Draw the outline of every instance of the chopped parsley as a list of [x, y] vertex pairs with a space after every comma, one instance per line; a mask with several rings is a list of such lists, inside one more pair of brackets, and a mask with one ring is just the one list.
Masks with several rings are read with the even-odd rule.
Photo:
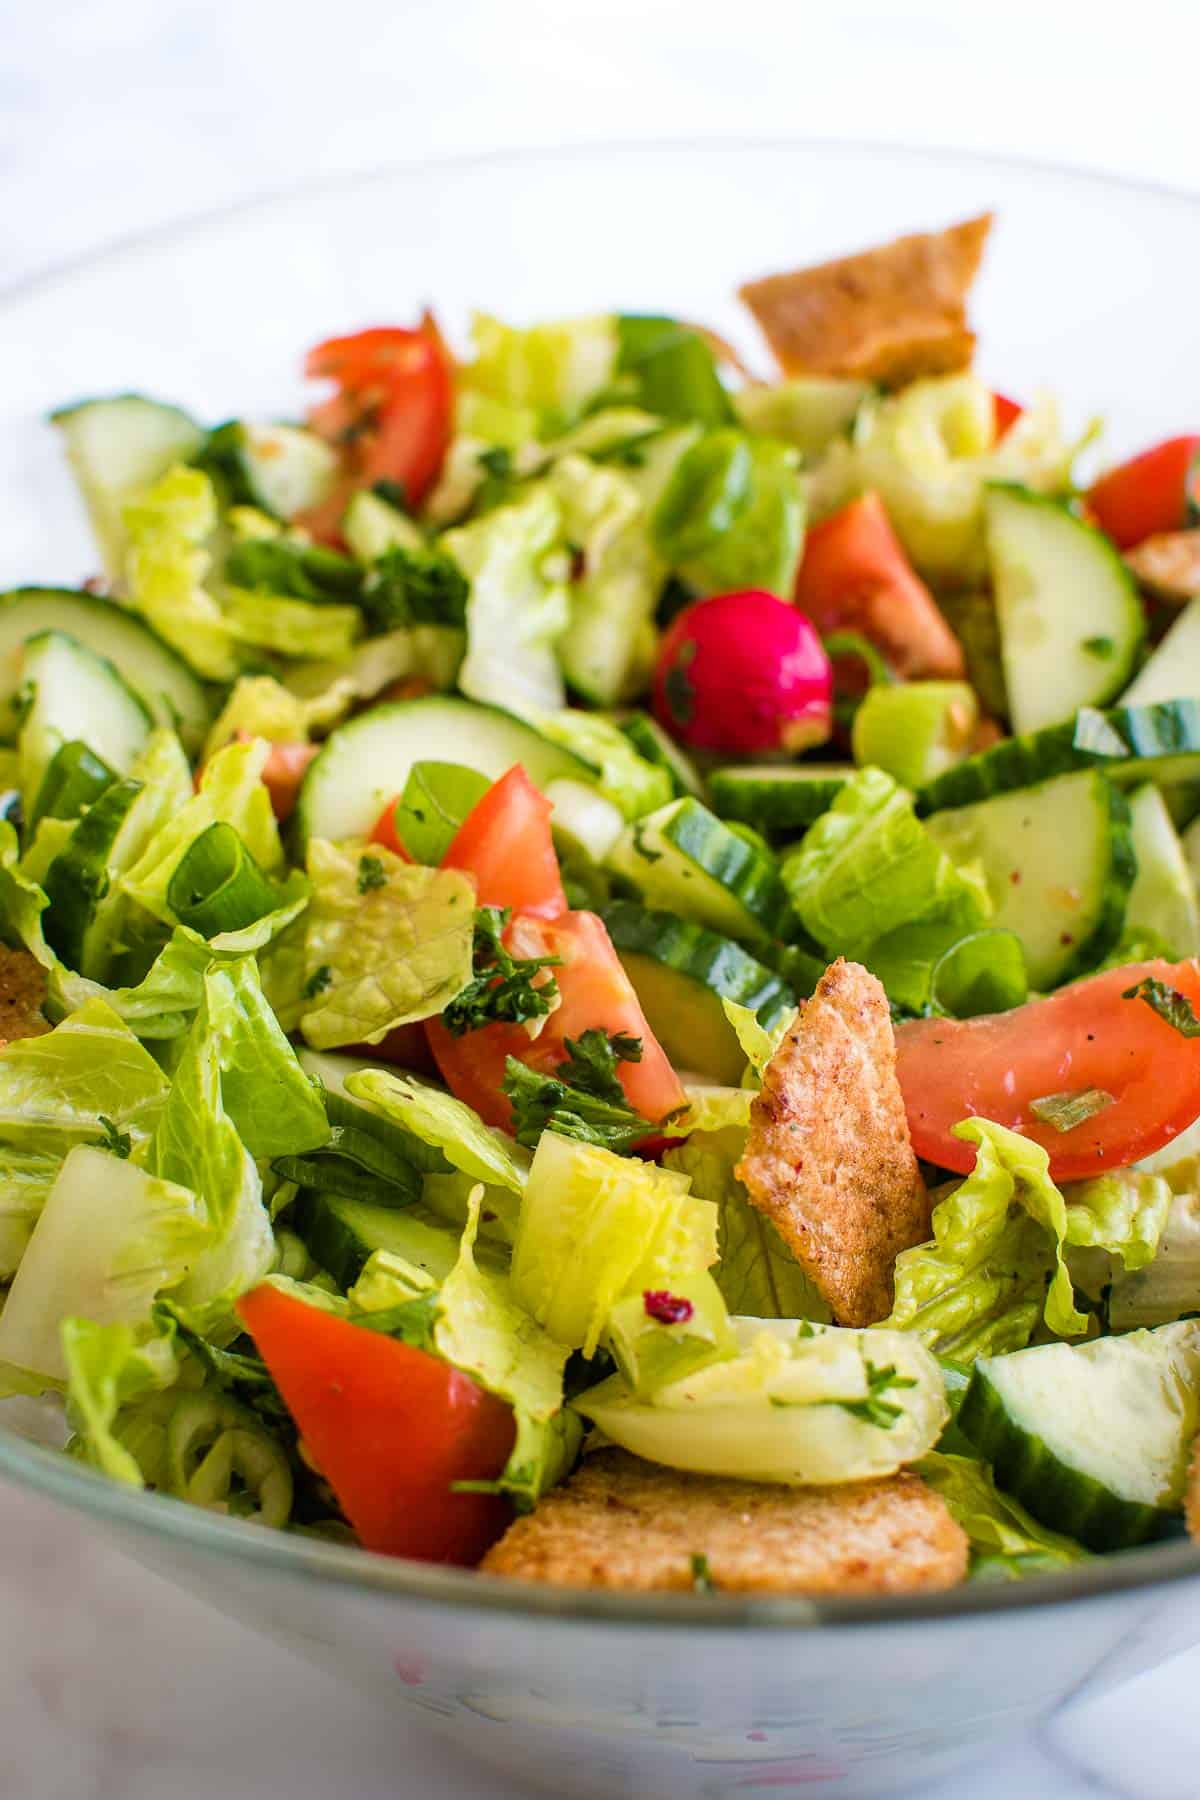
[[1081, 647], [1084, 652], [1100, 660], [1107, 660], [1112, 658], [1116, 650], [1116, 644], [1114, 639], [1108, 636], [1093, 636], [1081, 641]]
[[376, 856], [364, 855], [359, 859], [357, 884], [358, 892], [364, 894], [384, 887], [388, 881], [382, 861]]
[[333, 978], [332, 967], [326, 963], [317, 968], [304, 984], [302, 990], [302, 997], [306, 999], [314, 999], [331, 985]]
[[564, 1038], [567, 1056], [554, 1075], [539, 1074], [510, 1056], [507, 1060], [503, 1091], [512, 1101], [514, 1132], [518, 1142], [533, 1148], [547, 1129], [577, 1140], [620, 1152], [650, 1133], [651, 1123], [630, 1107], [615, 1073], [618, 1062], [641, 1060], [642, 1040], [618, 1033], [611, 1037], [595, 1027], [576, 1040]]
[[377, 558], [362, 596], [362, 604], [373, 630], [383, 632], [423, 623], [461, 627], [465, 621], [469, 584], [455, 562], [440, 550], [414, 550], [396, 547]]
[[1114, 1096], [1104, 1090], [1093, 1088], [1077, 1092], [1063, 1092], [1036, 1098], [1030, 1102], [1029, 1109], [1035, 1118], [1061, 1133], [1071, 1131], [1114, 1103]]
[[690, 1558], [690, 1569], [694, 1591], [701, 1593], [714, 1593], [719, 1591], [718, 1585], [712, 1575], [707, 1555], [703, 1553], [693, 1553]]
[[916, 1378], [898, 1376], [894, 1365], [879, 1367], [867, 1360], [865, 1364], [868, 1390], [867, 1396], [862, 1400], [836, 1402], [855, 1418], [882, 1429], [891, 1429], [903, 1413], [903, 1408], [883, 1398], [884, 1393], [892, 1390], [916, 1387]]
[[312, 602], [357, 600], [363, 583], [363, 569], [353, 559], [327, 548], [305, 544], [283, 537], [250, 538], [234, 544], [228, 552], [223, 577], [232, 586], [272, 595], [292, 597]]
[[502, 942], [502, 934], [511, 915], [510, 909], [484, 907], [477, 910], [474, 930], [473, 979], [445, 1009], [441, 1020], [453, 1036], [460, 1036], [495, 1022], [522, 1023], [548, 1015], [559, 998], [557, 983], [543, 972], [560, 965], [560, 957], [514, 958]]
[[122, 1159], [126, 1159], [130, 1156], [132, 1148], [132, 1140], [129, 1133], [119, 1131], [114, 1122], [106, 1116], [100, 1115], [98, 1120], [102, 1134], [99, 1144], [102, 1149]]
[[1200, 1037], [1200, 1022], [1187, 996], [1155, 977], [1146, 977], [1121, 994], [1123, 999], [1141, 999], [1182, 1037], [1189, 1039]]

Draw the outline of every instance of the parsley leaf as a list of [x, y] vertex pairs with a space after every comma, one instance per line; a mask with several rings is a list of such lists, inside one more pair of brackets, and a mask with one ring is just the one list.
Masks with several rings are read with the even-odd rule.
[[382, 861], [378, 858], [370, 855], [364, 855], [359, 859], [357, 886], [358, 891], [361, 895], [386, 886], [387, 878]]
[[554, 1075], [538, 1074], [510, 1056], [502, 1089], [512, 1102], [515, 1137], [520, 1143], [533, 1148], [545, 1130], [620, 1152], [649, 1134], [652, 1124], [630, 1107], [614, 1071], [619, 1061], [640, 1061], [642, 1040], [619, 1033], [610, 1038], [596, 1027], [583, 1033], [579, 1040], [564, 1039], [567, 1056]]
[[417, 624], [464, 625], [469, 584], [454, 560], [438, 550], [412, 550], [396, 547], [377, 558], [361, 601], [373, 629], [382, 632]]
[[301, 992], [303, 998], [308, 999], [314, 998], [327, 989], [331, 984], [333, 978], [331, 965], [323, 964], [317, 968], [304, 984]]
[[323, 547], [303, 544], [284, 537], [242, 540], [230, 548], [224, 568], [224, 579], [231, 585], [257, 592], [299, 598], [313, 602], [357, 600], [363, 579], [362, 567], [346, 555]]
[[552, 976], [534, 983], [541, 971], [561, 965], [558, 957], [514, 958], [503, 944], [501, 937], [511, 915], [510, 909], [483, 907], [476, 912], [474, 943], [474, 978], [444, 1010], [441, 1020], [454, 1037], [496, 1022], [521, 1023], [549, 1014], [558, 998], [558, 987]]
[[1187, 996], [1154, 977], [1146, 977], [1121, 994], [1123, 999], [1141, 999], [1180, 1035], [1188, 1039], [1200, 1037], [1200, 1022]]
[[100, 1115], [98, 1120], [102, 1131], [99, 1147], [121, 1159], [126, 1159], [130, 1156], [132, 1148], [132, 1140], [129, 1133], [119, 1131], [114, 1122], [106, 1116]]
[[714, 1593], [720, 1590], [712, 1575], [707, 1555], [703, 1553], [693, 1553], [690, 1558], [690, 1568], [694, 1591], [701, 1593]]
[[868, 1394], [863, 1400], [836, 1402], [855, 1418], [882, 1429], [891, 1429], [903, 1412], [903, 1408], [883, 1398], [885, 1391], [916, 1387], [916, 1378], [898, 1376], [894, 1364], [879, 1368], [868, 1360], [866, 1364]]

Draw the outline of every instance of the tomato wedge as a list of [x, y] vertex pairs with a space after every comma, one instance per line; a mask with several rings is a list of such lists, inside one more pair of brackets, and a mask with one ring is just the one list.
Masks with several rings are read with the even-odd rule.
[[402, 796], [397, 794], [388, 801], [369, 833], [369, 841], [381, 845], [405, 861], [412, 861], [399, 837], [395, 823], [395, 809]]
[[1024, 412], [1023, 406], [997, 391], [993, 396], [994, 435], [996, 443], [1001, 441], [1009, 429]]
[[552, 804], [535, 788], [521, 765], [515, 765], [483, 794], [459, 828], [443, 858], [441, 866], [475, 875], [478, 905], [510, 908], [514, 913], [546, 918], [556, 918], [568, 910], [550, 827]]
[[304, 776], [309, 765], [319, 752], [320, 746], [303, 742], [273, 743], [261, 776], [269, 794], [276, 819], [282, 822], [289, 818], [294, 808]]
[[408, 506], [417, 506], [437, 478], [452, 431], [454, 401], [453, 362], [431, 315], [426, 312], [417, 328], [379, 327], [321, 343], [307, 355], [305, 374], [334, 381], [339, 392], [310, 411], [309, 426], [342, 450], [346, 474], [329, 499], [302, 521], [320, 539], [336, 537], [346, 503], [353, 490], [385, 480], [402, 486]]
[[1200, 435], [1182, 435], [1153, 446], [1107, 473], [1088, 490], [1086, 501], [1092, 517], [1121, 550], [1133, 547], [1152, 535], [1177, 531], [1191, 522], [1192, 512], [1200, 513]]
[[795, 603], [811, 618], [823, 636], [840, 631], [856, 631], [876, 646], [894, 671], [903, 678], [960, 678], [964, 672], [963, 651], [928, 589], [909, 563], [878, 495], [870, 491], [813, 527], [808, 534], [795, 592]]
[[[1194, 959], [1175, 964], [1157, 960], [1109, 970], [1013, 1010], [960, 1021], [931, 1019], [906, 1022], [897, 1028], [898, 1071], [913, 1143], [918, 1156], [941, 1167], [966, 1173], [974, 1166], [975, 1148], [952, 1137], [951, 1127], [970, 1116], [981, 1116], [1018, 1131], [1046, 1147], [1054, 1180], [1077, 1179], [1135, 1162], [1159, 1149], [1200, 1116], [1200, 1039], [1186, 1039], [1143, 1000], [1123, 998], [1129, 989], [1150, 976], [1183, 994], [1200, 1015], [1200, 965]], [[1042, 1097], [1090, 1090], [1111, 1094], [1113, 1102], [1070, 1131], [1061, 1132], [1032, 1114], [1029, 1103]]]
[[365, 1548], [426, 1561], [473, 1565], [504, 1530], [511, 1514], [507, 1503], [495, 1495], [454, 1492], [456, 1481], [495, 1479], [503, 1470], [516, 1436], [512, 1408], [436, 1357], [323, 1311], [265, 1283], [241, 1298], [236, 1306], [314, 1459]]
[[554, 920], [514, 917], [504, 938], [515, 957], [560, 956], [562, 964], [554, 972], [562, 1000], [535, 1040], [520, 1026], [493, 1024], [455, 1038], [438, 1019], [426, 1022], [427, 1037], [444, 1080], [456, 1096], [471, 1105], [488, 1123], [511, 1129], [511, 1104], [501, 1090], [509, 1055], [540, 1073], [553, 1073], [566, 1055], [564, 1038], [578, 1039], [590, 1027], [640, 1037], [643, 1049], [641, 1062], [619, 1064], [618, 1075], [630, 1104], [648, 1120], [657, 1121], [686, 1102], [683, 1090], [670, 1062], [651, 1031], [602, 921], [590, 912], [567, 912]]

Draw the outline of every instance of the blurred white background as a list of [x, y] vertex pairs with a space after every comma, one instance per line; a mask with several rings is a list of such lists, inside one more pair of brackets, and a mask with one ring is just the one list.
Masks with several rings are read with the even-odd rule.
[[[348, 0], [323, 8], [261, 0], [218, 6], [181, 0], [8, 0], [0, 18], [0, 290], [168, 220], [387, 162], [513, 146], [683, 137], [832, 136], [987, 150], [1102, 169], [1200, 191], [1199, 0], [1141, 0], [1108, 19], [1092, 0], [826, 0]], [[503, 1800], [510, 1794], [404, 1734], [402, 1727], [125, 1562], [76, 1523], [0, 1491], [0, 1796], [20, 1800], [296, 1800], [377, 1800], [442, 1791], [449, 1800]], [[1052, 1742], [1020, 1745], [969, 1782], [973, 1800], [1191, 1799], [1198, 1787], [1194, 1697], [1200, 1658], [1190, 1656], [1059, 1727]]]

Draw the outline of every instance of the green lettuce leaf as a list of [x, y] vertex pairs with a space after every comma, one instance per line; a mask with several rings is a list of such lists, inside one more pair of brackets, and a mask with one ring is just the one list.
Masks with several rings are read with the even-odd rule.
[[283, 1155], [300, 1155], [328, 1143], [332, 1134], [320, 1093], [306, 1075], [263, 994], [255, 962], [250, 956], [210, 968], [204, 979], [205, 1000], [210, 1028], [217, 1038], [221, 1077], [221, 1099], [245, 1147], [256, 1161]]
[[240, 736], [262, 738], [271, 743], [307, 742], [314, 732], [328, 730], [343, 718], [355, 695], [333, 691], [332, 685], [310, 697], [301, 697], [267, 674], [240, 677], [231, 690], [206, 739], [202, 760], [206, 762], [220, 749]]
[[345, 657], [363, 631], [363, 615], [356, 605], [334, 604], [282, 597], [234, 588], [226, 590], [221, 607], [227, 629], [236, 643], [295, 659], [327, 659]]
[[647, 515], [637, 488], [615, 468], [598, 465], [582, 455], [567, 455], [554, 463], [547, 480], [560, 506], [564, 535], [583, 560], [570, 588], [570, 624], [560, 649], [567, 682], [598, 705], [610, 706], [633, 697], [645, 684], [655, 652], [654, 612], [666, 571], [651, 542]]
[[1065, 1200], [1049, 1178], [1046, 1150], [989, 1120], [970, 1119], [953, 1128], [955, 1135], [978, 1146], [974, 1171], [935, 1205], [932, 1216], [933, 1240], [900, 1253], [895, 1266], [895, 1302], [885, 1326], [915, 1332], [936, 1352], [967, 1364], [980, 1355], [1005, 1353], [1026, 1346], [1044, 1310], [1046, 1326], [1062, 1336], [1077, 1336], [1087, 1330], [1087, 1317], [1075, 1308], [1071, 1281], [1063, 1255], [1068, 1226]]
[[619, 383], [628, 383], [639, 405], [656, 416], [721, 426], [734, 418], [732, 403], [718, 376], [716, 358], [706, 339], [697, 331], [670, 317], [649, 315], [620, 315], [617, 320], [619, 347], [617, 374]]
[[149, 1323], [154, 1299], [163, 1290], [180, 1288], [210, 1242], [211, 1232], [204, 1205], [194, 1192], [105, 1150], [81, 1143], [67, 1155], [38, 1219], [0, 1315], [0, 1359], [52, 1380], [64, 1380], [68, 1373], [60, 1329], [65, 1319], [81, 1317], [100, 1325], [123, 1323], [135, 1328]]
[[221, 609], [203, 586], [212, 562], [205, 545], [217, 524], [217, 505], [212, 483], [202, 471], [176, 464], [146, 491], [127, 501], [120, 510], [127, 539], [125, 577], [130, 603], [200, 674], [213, 681], [229, 681], [237, 675], [241, 661], [237, 644]]
[[[471, 333], [475, 357], [457, 371], [461, 393], [483, 396], [524, 413], [546, 416], [546, 424], [567, 422], [612, 382], [618, 353], [617, 319], [610, 315], [598, 315], [522, 328], [511, 327], [488, 315], [477, 312], [472, 321]], [[476, 411], [470, 414], [472, 428], [478, 430], [481, 419]]]
[[260, 778], [271, 747], [263, 739], [230, 744], [218, 752], [204, 769], [198, 790], [155, 832], [136, 862], [120, 878], [122, 892], [152, 915], [170, 925], [175, 923], [166, 900], [171, 877], [190, 844], [213, 823], [222, 821], [232, 825], [259, 866], [270, 875], [281, 868], [284, 858], [268, 791]]
[[669, 1288], [672, 1278], [705, 1271], [717, 1258], [717, 1207], [692, 1195], [685, 1175], [546, 1131], [542, 1135], [531, 1167], [518, 1222], [512, 1261], [513, 1293], [518, 1302], [558, 1340], [593, 1355], [612, 1305], [626, 1294], [646, 1288]]
[[723, 997], [721, 1003], [726, 1018], [747, 1060], [749, 1074], [758, 1079], [754, 1082], [757, 1087], [767, 1065], [786, 1039], [796, 1019], [796, 1012], [780, 1017], [771, 1028], [764, 1027], [753, 1010]]
[[138, 1489], [145, 1485], [145, 1471], [141, 1461], [122, 1440], [121, 1419], [127, 1409], [173, 1386], [180, 1372], [171, 1329], [149, 1337], [124, 1323], [97, 1324], [82, 1318], [64, 1319], [61, 1329], [67, 1385], [67, 1411], [76, 1433], [70, 1448], [84, 1460], [114, 1480]]
[[745, 1128], [729, 1127], [723, 1130], [694, 1132], [685, 1144], [666, 1151], [662, 1164], [687, 1176], [696, 1197], [711, 1202], [717, 1207], [719, 1260], [711, 1273], [731, 1312], [762, 1318], [829, 1321], [830, 1310], [770, 1221], [754, 1208], [734, 1171], [745, 1146]]
[[516, 1442], [496, 1488], [511, 1495], [523, 1509], [531, 1506], [570, 1468], [581, 1437], [577, 1419], [562, 1420], [563, 1374], [569, 1350], [541, 1328], [516, 1300], [508, 1277], [477, 1265], [475, 1251], [483, 1189], [475, 1189], [457, 1263], [441, 1285], [434, 1341], [438, 1354], [513, 1406], [517, 1429]]
[[669, 771], [642, 758], [614, 722], [600, 714], [566, 708], [555, 713], [539, 715], [534, 721], [540, 733], [578, 755], [597, 772], [597, 785], [602, 795], [616, 805], [627, 820], [634, 820], [668, 802], [674, 796]]
[[392, 683], [414, 677], [427, 681], [433, 688], [444, 690], [453, 687], [464, 652], [466, 635], [460, 629], [436, 625], [421, 625], [385, 632], [358, 644], [348, 656], [333, 660], [294, 663], [288, 668], [284, 681], [285, 688], [310, 707], [309, 721], [314, 731], [334, 723], [357, 704], [374, 698]]
[[1062, 1193], [1066, 1206], [1066, 1243], [1070, 1246], [1098, 1250], [1118, 1258], [1126, 1271], [1140, 1270], [1152, 1262], [1158, 1251], [1173, 1197], [1166, 1177], [1130, 1169], [1116, 1170], [1065, 1186]]
[[441, 541], [470, 583], [467, 617], [467, 650], [458, 676], [460, 689], [472, 700], [494, 703], [516, 712], [555, 710], [563, 705], [565, 696], [554, 645], [568, 623], [567, 561], [563, 548], [560, 508], [548, 489], [539, 485], [524, 498], [446, 533]]
[[6, 819], [0, 819], [0, 935], [12, 945], [26, 948], [44, 968], [50, 969], [57, 960], [44, 939], [41, 915], [49, 902], [39, 883], [22, 868], [19, 842], [13, 825]]
[[529, 1153], [505, 1133], [484, 1123], [471, 1108], [441, 1088], [397, 1071], [366, 1069], [346, 1077], [346, 1093], [390, 1118], [426, 1144], [442, 1152], [452, 1167], [476, 1182], [504, 1189], [520, 1197], [527, 1185], [531, 1163]]
[[308, 844], [308, 872], [313, 891], [305, 942], [305, 994], [309, 1002], [300, 1019], [306, 1040], [318, 1050], [359, 1043], [377, 1043], [396, 1025], [437, 1016], [473, 977], [474, 886], [468, 877], [458, 872], [409, 865], [382, 846], [338, 845], [314, 838]]
[[[912, 797], [882, 770], [862, 769], [842, 788], [832, 805], [781, 863], [780, 874], [806, 931], [831, 955], [864, 956], [896, 929], [935, 922], [956, 927], [957, 937], [987, 921], [987, 895], [937, 846], [916, 817]], [[948, 946], [942, 943], [932, 961]]]
[[790, 599], [804, 541], [805, 495], [797, 451], [787, 445], [729, 427], [704, 434], [679, 460], [653, 515], [653, 544], [660, 557], [698, 594], [712, 594], [757, 587]]
[[997, 1489], [989, 1465], [970, 1457], [933, 1450], [917, 1464], [917, 1472], [943, 1499], [949, 1511], [971, 1541], [972, 1578], [1017, 1577], [1064, 1568], [1089, 1559], [1089, 1554], [1080, 1544], [1037, 1523], [1018, 1502]]

